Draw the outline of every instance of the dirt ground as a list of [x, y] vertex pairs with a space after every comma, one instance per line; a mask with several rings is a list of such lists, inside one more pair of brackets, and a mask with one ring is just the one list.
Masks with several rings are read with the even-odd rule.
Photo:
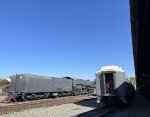
[[3, 92], [1, 92], [0, 95], [0, 102], [1, 102], [7, 98], [8, 94], [9, 93]]
[[8, 97], [6, 96], [0, 96], [0, 102], [6, 99]]

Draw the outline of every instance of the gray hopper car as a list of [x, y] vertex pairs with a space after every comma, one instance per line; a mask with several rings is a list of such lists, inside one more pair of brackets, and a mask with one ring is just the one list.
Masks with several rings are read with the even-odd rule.
[[98, 98], [101, 102], [102, 101], [105, 103], [113, 103], [119, 100], [124, 103], [128, 103], [129, 100], [128, 100], [134, 92], [135, 91], [134, 87], [130, 81], [127, 79], [129, 79], [125, 74], [125, 73], [120, 67], [116, 66], [104, 66], [106, 67], [102, 67], [100, 71], [96, 72], [96, 87], [97, 95], [100, 97]]
[[11, 82], [10, 91], [10, 95], [16, 99], [17, 100], [21, 99], [22, 100], [36, 99], [43, 98], [48, 98], [54, 96], [60, 96], [73, 95], [86, 94], [90, 92], [91, 92], [91, 87], [92, 85], [90, 81], [80, 80], [75, 80], [69, 77], [60, 78], [50, 77], [41, 76], [28, 74], [21, 74], [19, 75], [15, 75], [11, 76]]

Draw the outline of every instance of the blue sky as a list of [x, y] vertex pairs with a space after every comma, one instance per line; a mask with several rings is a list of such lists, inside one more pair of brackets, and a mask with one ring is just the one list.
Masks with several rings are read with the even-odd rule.
[[129, 4], [128, 0], [58, 0], [4, 0], [0, 2], [0, 55], [1, 53], [0, 61], [0, 77], [7, 77], [13, 74], [18, 73], [27, 73], [50, 76], [55, 76], [59, 77], [64, 76], [71, 76], [79, 78], [88, 79], [95, 79], [95, 72], [103, 66], [108, 65], [118, 65], [122, 67], [126, 72], [128, 76], [134, 76], [134, 68], [132, 50], [131, 38], [130, 23], [129, 8]]

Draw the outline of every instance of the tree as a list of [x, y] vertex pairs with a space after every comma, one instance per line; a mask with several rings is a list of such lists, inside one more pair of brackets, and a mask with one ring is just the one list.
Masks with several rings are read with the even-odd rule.
[[133, 85], [136, 85], [136, 81], [135, 77], [130, 77], [130, 81], [131, 81]]

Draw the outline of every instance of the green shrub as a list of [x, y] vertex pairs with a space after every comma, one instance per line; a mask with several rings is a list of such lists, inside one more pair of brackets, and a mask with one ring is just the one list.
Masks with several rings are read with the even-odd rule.
[[10, 88], [10, 84], [8, 84], [3, 86], [2, 87], [2, 91], [4, 92], [8, 92]]

